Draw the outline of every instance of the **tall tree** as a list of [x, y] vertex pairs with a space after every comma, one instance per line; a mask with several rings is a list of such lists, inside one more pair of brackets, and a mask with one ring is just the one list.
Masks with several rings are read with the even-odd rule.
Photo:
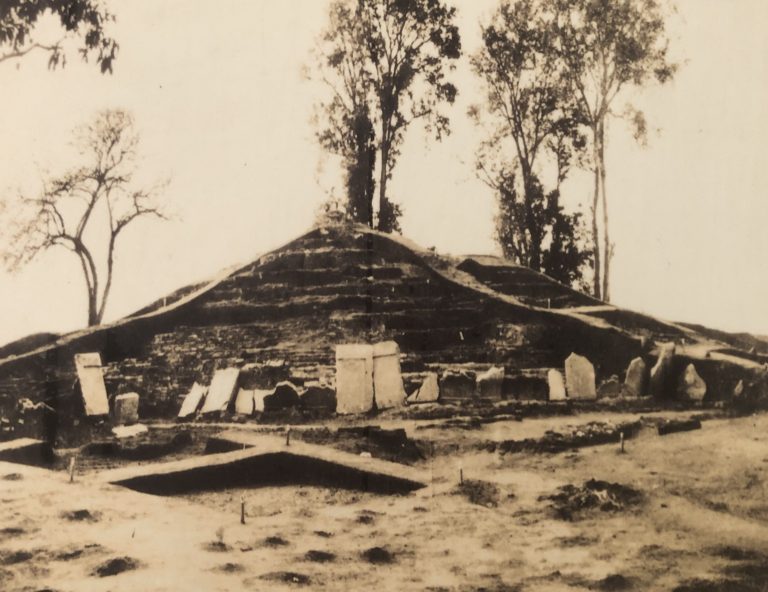
[[362, 29], [353, 14], [353, 10], [348, 3], [336, 1], [330, 6], [329, 27], [321, 38], [319, 50], [320, 71], [322, 79], [332, 92], [330, 99], [319, 106], [318, 123], [322, 120], [317, 135], [320, 145], [328, 151], [341, 157], [343, 161], [347, 197], [345, 207], [347, 215], [353, 220], [374, 227], [373, 206], [375, 189], [376, 137], [370, 111], [371, 83], [366, 67], [365, 41], [362, 37]]
[[[64, 42], [67, 37], [78, 37], [83, 41], [79, 51], [84, 60], [94, 56], [102, 72], [111, 72], [118, 47], [117, 43], [107, 35], [105, 29], [108, 23], [114, 20], [114, 16], [108, 11], [100, 0], [3, 0], [0, 4], [0, 63], [19, 59], [34, 51], [40, 51], [49, 53], [48, 64], [50, 68], [65, 64]], [[52, 41], [37, 41], [35, 31], [39, 20], [47, 14], [53, 15], [58, 21], [63, 35], [59, 39]]]
[[[631, 87], [641, 87], [653, 80], [663, 84], [671, 80], [677, 68], [668, 58], [668, 39], [665, 29], [663, 0], [553, 0], [559, 14], [555, 20], [557, 35], [553, 45], [566, 64], [574, 100], [590, 132], [591, 146], [591, 167], [594, 178], [594, 189], [591, 209], [594, 275], [593, 292], [606, 301], [610, 301], [610, 271], [614, 248], [610, 237], [608, 203], [606, 189], [606, 131], [609, 118], [617, 114], [613, 108], [623, 91]], [[645, 122], [641, 113], [635, 110], [633, 121], [637, 126], [637, 133], [644, 133]], [[602, 209], [603, 243], [601, 248], [599, 233], [599, 213]]]
[[[554, 7], [539, 0], [516, 0], [502, 2], [488, 24], [482, 27], [483, 46], [471, 59], [472, 67], [485, 84], [487, 97], [486, 105], [492, 131], [478, 153], [478, 168], [482, 178], [498, 192], [499, 212], [496, 218], [497, 238], [505, 255], [529, 267], [549, 273], [569, 284], [579, 275], [583, 260], [576, 236], [580, 222], [579, 216], [568, 216], [559, 205], [560, 187], [567, 174], [572, 159], [584, 146], [578, 114], [570, 100], [564, 62], [553, 49], [554, 30], [553, 25]], [[555, 170], [556, 189], [546, 193], [540, 179], [545, 163]], [[482, 120], [479, 109], [475, 109], [472, 114], [478, 122]]]
[[135, 187], [134, 180], [139, 137], [130, 114], [120, 110], [109, 110], [99, 114], [93, 122], [79, 129], [77, 133], [78, 144], [85, 161], [82, 165], [44, 181], [42, 190], [37, 197], [20, 199], [13, 209], [17, 214], [12, 222], [16, 227], [2, 260], [9, 269], [16, 270], [47, 250], [58, 247], [73, 253], [80, 264], [87, 289], [88, 326], [102, 323], [112, 283], [117, 243], [126, 228], [140, 218], [150, 217], [165, 218], [157, 202], [157, 196], [162, 184], [150, 189]]
[[[391, 200], [387, 190], [407, 129], [419, 119], [438, 140], [449, 131], [449, 120], [440, 110], [441, 104], [454, 102], [457, 92], [455, 86], [445, 77], [461, 54], [460, 36], [455, 23], [455, 9], [440, 0], [358, 0], [349, 3], [339, 0], [332, 5], [330, 26], [324, 39], [335, 51], [328, 52], [326, 65], [335, 74], [330, 83], [334, 91], [334, 98], [326, 106], [337, 113], [346, 113], [343, 117], [330, 117], [330, 128], [340, 123], [371, 123], [374, 128], [379, 170], [378, 191], [377, 228], [389, 232], [398, 229], [399, 207]], [[370, 169], [371, 158], [362, 158]], [[364, 108], [357, 102], [363, 98]]]

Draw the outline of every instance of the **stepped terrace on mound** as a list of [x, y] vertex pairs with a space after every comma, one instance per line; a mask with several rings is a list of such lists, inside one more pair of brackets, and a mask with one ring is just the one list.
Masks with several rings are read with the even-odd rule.
[[[0, 360], [0, 413], [7, 415], [21, 397], [67, 412], [76, 378], [73, 357], [76, 353], [99, 352], [105, 365], [107, 389], [110, 395], [133, 391], [141, 393], [141, 417], [175, 417], [180, 399], [195, 382], [207, 383], [216, 369], [232, 366], [251, 369], [255, 388], [272, 388], [277, 381], [288, 379], [298, 385], [314, 380], [333, 381], [334, 346], [342, 343], [396, 341], [402, 353], [402, 366], [405, 376], [457, 367], [472, 368], [504, 367], [508, 375], [561, 367], [570, 353], [577, 352], [593, 361], [599, 379], [622, 374], [630, 360], [641, 354], [653, 355], [655, 341], [677, 340], [702, 359], [721, 349], [731, 348], [724, 356], [745, 366], [758, 365], [745, 352], [703, 336], [694, 329], [668, 323], [606, 305], [528, 269], [496, 258], [476, 257], [455, 261], [422, 249], [398, 237], [383, 234], [358, 225], [337, 224], [315, 228], [286, 245], [208, 283], [187, 287], [131, 316], [111, 324], [66, 335], [42, 347]], [[505, 396], [515, 398], [514, 382]]]

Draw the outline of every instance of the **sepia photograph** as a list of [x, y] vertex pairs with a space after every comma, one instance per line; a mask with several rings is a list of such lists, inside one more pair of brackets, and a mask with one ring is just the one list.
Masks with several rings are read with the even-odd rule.
[[768, 1], [757, 0], [0, 0], [0, 428], [0, 592], [418, 591], [423, 592], [768, 592]]

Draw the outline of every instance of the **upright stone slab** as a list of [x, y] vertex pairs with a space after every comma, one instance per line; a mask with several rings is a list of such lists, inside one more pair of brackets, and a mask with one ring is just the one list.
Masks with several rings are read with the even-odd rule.
[[216, 371], [211, 382], [201, 413], [205, 414], [226, 411], [236, 391], [239, 374], [239, 368], [229, 368]]
[[235, 399], [235, 412], [240, 415], [249, 416], [253, 415], [255, 409], [254, 400], [255, 391], [251, 390], [240, 388]]
[[567, 400], [564, 377], [560, 371], [556, 369], [550, 369], [547, 374], [547, 379], [549, 390], [549, 401], [560, 401]]
[[373, 346], [366, 344], [345, 344], [336, 346], [336, 411], [340, 414], [353, 414], [369, 412], [373, 407], [374, 401], [373, 366]]
[[254, 397], [254, 408], [255, 412], [261, 413], [265, 411], [265, 402], [266, 398], [274, 393], [274, 389], [256, 389], [253, 391]]
[[409, 404], [428, 403], [434, 403], [439, 401], [440, 392], [437, 373], [428, 373], [419, 388], [410, 395], [407, 400]]
[[706, 382], [701, 378], [693, 364], [689, 364], [680, 378], [678, 389], [679, 394], [683, 397], [695, 401], [702, 401], [706, 395], [707, 389]]
[[439, 388], [441, 400], [446, 401], [471, 400], [476, 397], [476, 378], [473, 374], [463, 371], [445, 370], [442, 375], [439, 382]]
[[374, 398], [378, 409], [396, 408], [404, 405], [406, 395], [403, 384], [400, 362], [400, 352], [398, 344], [392, 340], [373, 345], [373, 366]]
[[656, 398], [667, 398], [673, 396], [674, 383], [672, 375], [672, 364], [675, 353], [675, 343], [662, 345], [656, 363], [650, 371], [649, 386], [649, 393]]
[[492, 367], [484, 373], [478, 375], [476, 379], [476, 387], [479, 397], [498, 401], [502, 399], [502, 388], [505, 372], [503, 367]]
[[178, 418], [185, 419], [194, 415], [199, 408], [208, 391], [207, 387], [196, 382], [195, 381], [189, 393], [186, 395], [178, 414]]
[[568, 397], [573, 400], [595, 400], [597, 396], [596, 394], [595, 375], [594, 367], [590, 361], [586, 358], [577, 354], [573, 353], [565, 360], [565, 370], [566, 386]]
[[333, 389], [317, 383], [315, 384], [305, 384], [306, 391], [300, 395], [302, 408], [308, 410], [314, 410], [333, 411], [336, 407], [336, 395]]
[[77, 374], [83, 399], [86, 416], [109, 415], [109, 405], [104, 381], [100, 353], [77, 353], [74, 358]]
[[119, 395], [115, 398], [113, 416], [115, 424], [128, 426], [137, 423], [139, 418], [138, 411], [140, 397], [137, 393], [133, 392]]
[[642, 357], [637, 357], [631, 361], [627, 369], [624, 383], [626, 391], [631, 395], [638, 397], [645, 396], [647, 392], [648, 374], [647, 365]]

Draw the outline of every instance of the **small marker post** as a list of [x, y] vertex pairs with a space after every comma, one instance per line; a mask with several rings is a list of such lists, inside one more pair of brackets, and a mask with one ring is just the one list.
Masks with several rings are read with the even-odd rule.
[[624, 431], [620, 432], [620, 449], [621, 453], [625, 453], [625, 440]]
[[460, 468], [460, 484], [463, 485], [463, 468]]
[[244, 525], [245, 523], [245, 499], [244, 495], [241, 495], [240, 502], [240, 523]]
[[73, 455], [70, 459], [68, 472], [69, 470], [69, 482], [72, 483], [74, 482], [74, 475], [75, 471], [76, 457], [74, 456]]
[[290, 429], [288, 429], [286, 433], [286, 446], [290, 446]]

